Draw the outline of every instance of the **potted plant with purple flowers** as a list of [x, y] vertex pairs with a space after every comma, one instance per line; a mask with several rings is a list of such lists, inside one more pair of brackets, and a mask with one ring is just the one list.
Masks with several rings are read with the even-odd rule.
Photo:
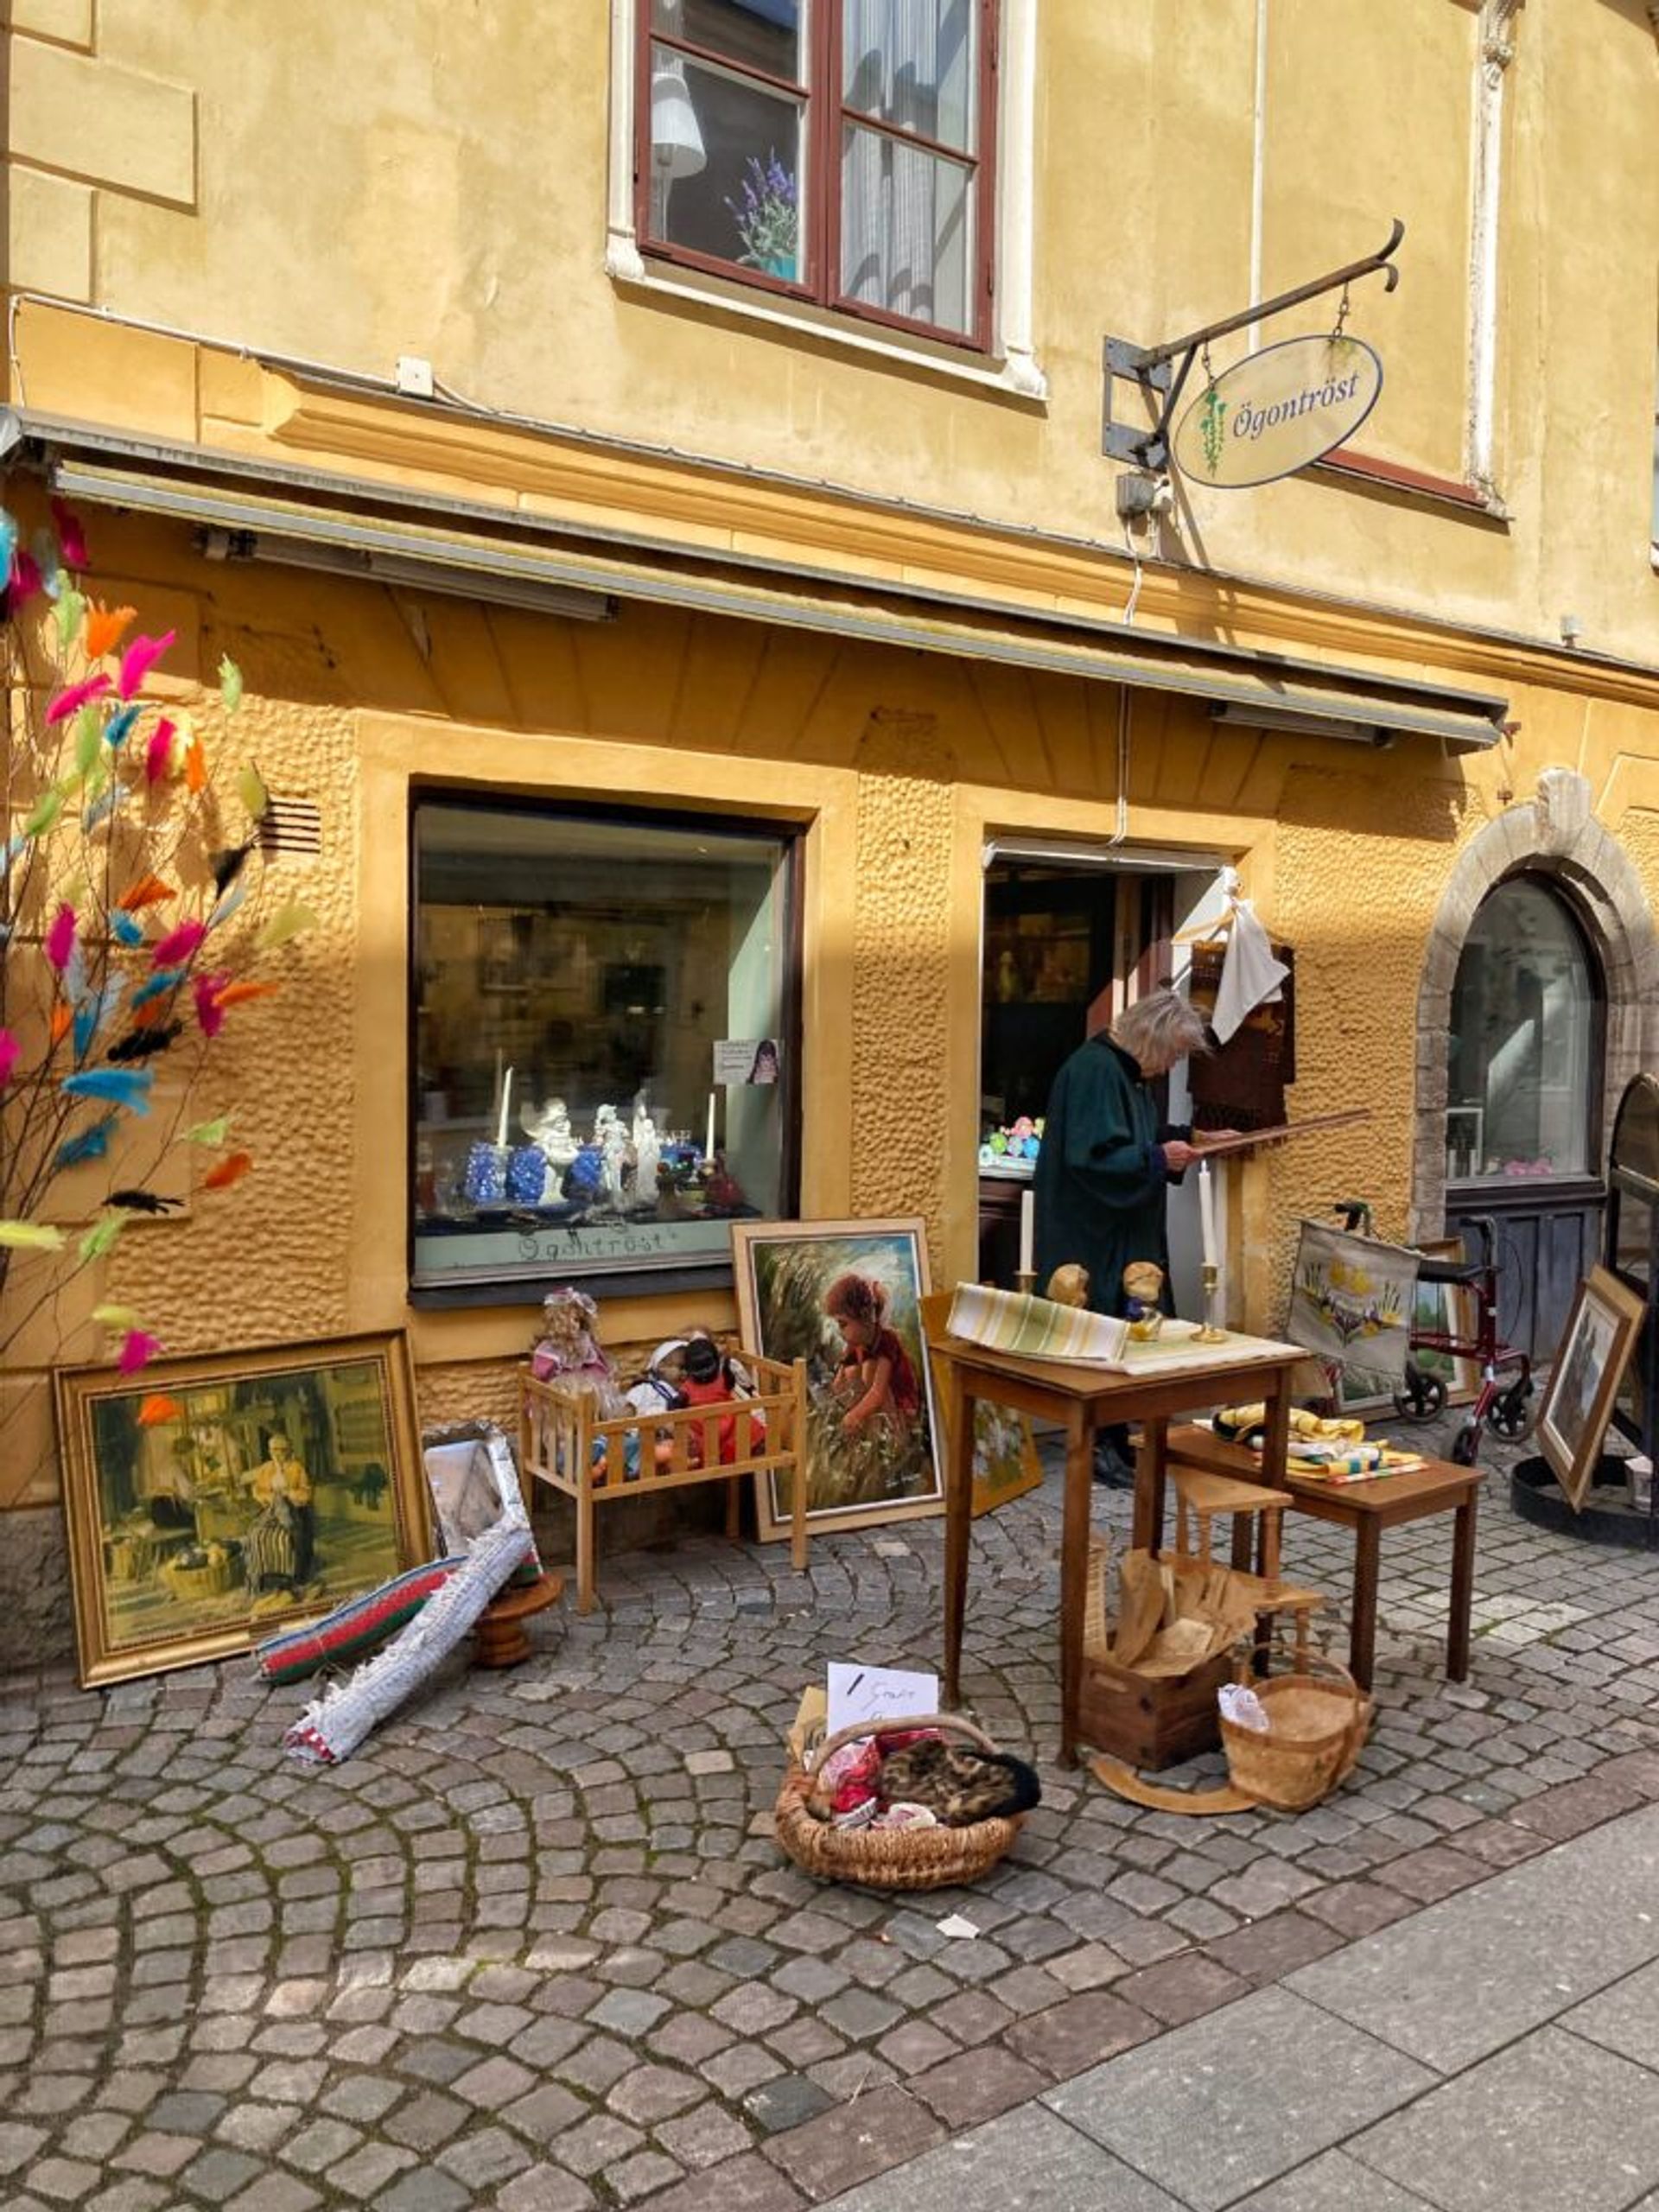
[[743, 244], [740, 263], [791, 281], [797, 275], [798, 248], [798, 198], [795, 175], [780, 162], [773, 149], [764, 163], [755, 155], [747, 157], [741, 199], [727, 200]]

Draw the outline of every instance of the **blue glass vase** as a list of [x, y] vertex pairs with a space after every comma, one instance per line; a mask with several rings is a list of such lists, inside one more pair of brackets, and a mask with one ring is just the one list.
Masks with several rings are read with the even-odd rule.
[[506, 1173], [509, 1154], [506, 1147], [477, 1141], [469, 1146], [462, 1182], [462, 1194], [467, 1201], [476, 1206], [503, 1204], [506, 1196]]
[[548, 1161], [538, 1147], [528, 1145], [512, 1148], [507, 1158], [505, 1178], [506, 1196], [513, 1204], [535, 1205], [542, 1203], [547, 1181]]

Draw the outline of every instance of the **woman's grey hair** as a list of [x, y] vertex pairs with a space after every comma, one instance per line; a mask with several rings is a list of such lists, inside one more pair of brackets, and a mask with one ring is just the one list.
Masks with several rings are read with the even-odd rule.
[[1160, 1074], [1188, 1054], [1209, 1049], [1205, 1020], [1178, 991], [1166, 988], [1150, 993], [1128, 1005], [1110, 1027], [1111, 1039], [1150, 1072]]

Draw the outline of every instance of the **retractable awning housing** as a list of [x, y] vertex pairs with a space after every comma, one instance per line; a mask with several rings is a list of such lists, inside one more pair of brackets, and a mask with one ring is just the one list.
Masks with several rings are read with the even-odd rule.
[[835, 571], [698, 548], [320, 472], [279, 467], [198, 448], [162, 446], [19, 413], [0, 420], [0, 451], [43, 468], [55, 491], [84, 502], [170, 518], [195, 525], [210, 556], [328, 569], [374, 582], [515, 605], [569, 620], [605, 620], [626, 602], [658, 605], [1185, 696], [1207, 704], [1217, 723], [1382, 746], [1410, 735], [1433, 738], [1454, 753], [1489, 748], [1503, 732], [1507, 700], [1261, 651], [1150, 633], [1118, 623], [892, 582], [862, 584]]

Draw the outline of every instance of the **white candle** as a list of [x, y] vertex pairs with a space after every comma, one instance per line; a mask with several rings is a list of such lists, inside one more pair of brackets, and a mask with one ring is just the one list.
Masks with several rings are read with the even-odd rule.
[[716, 1093], [712, 1090], [709, 1095], [708, 1108], [707, 1135], [705, 1147], [705, 1160], [712, 1161], [715, 1151], [715, 1137]]
[[1021, 1274], [1031, 1274], [1034, 1269], [1034, 1192], [1028, 1188], [1022, 1192], [1020, 1204], [1019, 1268]]
[[1206, 1160], [1199, 1162], [1198, 1187], [1201, 1223], [1202, 1259], [1205, 1266], [1217, 1266], [1217, 1261], [1212, 1181], [1210, 1166]]
[[507, 1144], [507, 1136], [510, 1099], [514, 1071], [512, 1066], [507, 1066], [502, 1087], [497, 1140], [498, 1146], [504, 1147]]

